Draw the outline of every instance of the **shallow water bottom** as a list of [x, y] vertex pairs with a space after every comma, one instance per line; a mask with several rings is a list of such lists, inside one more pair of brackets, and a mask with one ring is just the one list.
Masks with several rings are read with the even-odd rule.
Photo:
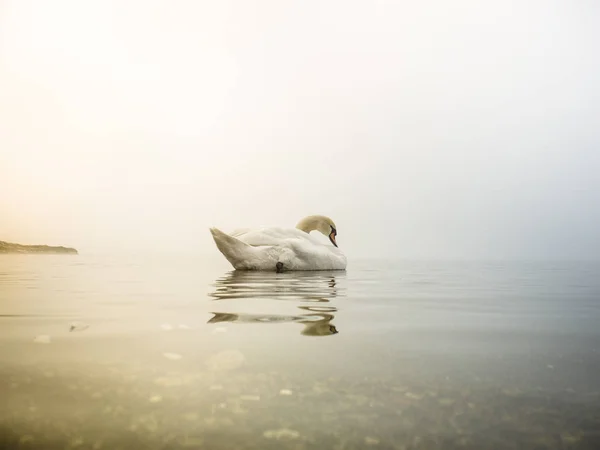
[[4, 403], [0, 411], [0, 448], [160, 449], [181, 448], [236, 449], [448, 449], [457, 448], [480, 449], [589, 449], [600, 448], [600, 392], [589, 389], [578, 391], [562, 384], [565, 375], [586, 377], [591, 367], [584, 363], [564, 361], [557, 367], [544, 365], [542, 361], [497, 361], [478, 358], [479, 368], [472, 361], [440, 358], [408, 360], [390, 376], [337, 372], [325, 368], [309, 377], [301, 371], [260, 371], [239, 350], [224, 350], [200, 362], [178, 360], [171, 354], [162, 355], [165, 364], [129, 364], [95, 365], [90, 361], [65, 367], [41, 363], [0, 368], [0, 389]]
[[96, 258], [0, 258], [0, 449], [534, 449], [600, 449], [600, 265], [409, 263], [370, 262], [343, 273], [262, 274], [229, 272], [217, 266], [200, 271], [201, 261], [182, 259], [107, 260]]

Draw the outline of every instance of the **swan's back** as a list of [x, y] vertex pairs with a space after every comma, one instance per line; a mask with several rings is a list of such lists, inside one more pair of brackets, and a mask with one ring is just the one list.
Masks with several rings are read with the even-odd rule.
[[295, 240], [306, 241], [310, 242], [314, 245], [322, 245], [316, 237], [297, 229], [290, 229], [274, 227], [267, 228], [237, 230], [230, 235], [252, 246], [271, 246], [284, 245], [286, 241]]
[[316, 237], [297, 229], [274, 228], [246, 229], [237, 230], [229, 235], [217, 229], [211, 229], [215, 241], [220, 251], [237, 270], [278, 270], [278, 264], [282, 264], [284, 270], [346, 270], [346, 257], [338, 248], [322, 244]]

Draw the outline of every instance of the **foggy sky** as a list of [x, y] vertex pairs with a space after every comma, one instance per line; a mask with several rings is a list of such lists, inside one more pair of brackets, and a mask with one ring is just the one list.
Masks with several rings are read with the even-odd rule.
[[351, 260], [357, 257], [528, 259], [599, 259], [600, 247], [600, 5], [595, 1], [350, 1], [106, 1], [54, 1], [0, 0], [0, 240], [76, 246], [81, 252], [151, 249], [215, 254], [208, 227], [293, 226], [306, 214], [327, 214], [338, 224], [338, 242]]

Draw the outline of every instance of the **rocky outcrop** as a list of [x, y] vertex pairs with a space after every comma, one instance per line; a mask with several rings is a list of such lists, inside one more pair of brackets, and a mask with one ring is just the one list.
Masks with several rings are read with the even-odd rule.
[[0, 254], [7, 253], [17, 253], [40, 254], [78, 254], [77, 250], [73, 248], [58, 246], [36, 245], [24, 245], [0, 241]]

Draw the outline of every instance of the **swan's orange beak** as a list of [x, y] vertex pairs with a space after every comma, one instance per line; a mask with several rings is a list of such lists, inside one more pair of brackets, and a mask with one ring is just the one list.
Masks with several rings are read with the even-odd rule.
[[335, 229], [332, 229], [331, 233], [329, 234], [329, 238], [332, 243], [335, 247], [339, 247], [338, 246], [336, 242], [336, 237], [337, 233]]

